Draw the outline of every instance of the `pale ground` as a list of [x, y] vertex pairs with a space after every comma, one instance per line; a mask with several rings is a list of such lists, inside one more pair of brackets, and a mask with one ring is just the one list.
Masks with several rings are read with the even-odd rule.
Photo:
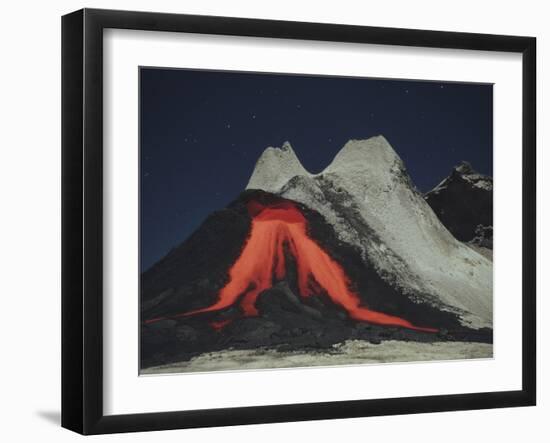
[[279, 352], [272, 350], [228, 350], [203, 354], [194, 358], [189, 361], [148, 368], [141, 371], [141, 374], [164, 374], [186, 372], [204, 372], [226, 370], [242, 370], [276, 368], [346, 365], [425, 361], [434, 360], [446, 360], [492, 358], [493, 354], [493, 348], [491, 344], [467, 342], [447, 342], [425, 343], [397, 341], [385, 341], [378, 345], [363, 341], [353, 340], [335, 346], [330, 350], [315, 352], [294, 351], [290, 352]]

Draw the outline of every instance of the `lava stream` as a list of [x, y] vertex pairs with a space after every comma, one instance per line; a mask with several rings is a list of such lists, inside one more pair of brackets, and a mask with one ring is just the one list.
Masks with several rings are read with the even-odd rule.
[[235, 304], [242, 295], [240, 304], [245, 316], [257, 316], [258, 312], [255, 305], [258, 295], [273, 285], [273, 279], [280, 280], [284, 278], [286, 272], [285, 253], [285, 245], [296, 261], [298, 280], [298, 288], [301, 296], [307, 297], [319, 292], [311, 283], [312, 278], [328, 295], [333, 302], [344, 308], [352, 319], [383, 325], [398, 326], [426, 332], [437, 332], [437, 329], [416, 326], [404, 319], [372, 310], [361, 306], [359, 296], [349, 289], [349, 280], [341, 266], [324, 251], [307, 233], [307, 220], [296, 206], [290, 202], [285, 202], [268, 206], [253, 201], [248, 204], [249, 213], [253, 217], [250, 235], [242, 252], [229, 271], [229, 281], [220, 291], [218, 301], [209, 307], [195, 310], [181, 315], [186, 316], [206, 312], [221, 310]]

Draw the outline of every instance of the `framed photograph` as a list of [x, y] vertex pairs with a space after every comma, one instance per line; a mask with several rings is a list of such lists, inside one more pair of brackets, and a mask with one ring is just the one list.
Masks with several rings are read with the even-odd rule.
[[62, 426], [83, 434], [93, 434], [535, 405], [536, 399], [536, 354], [535, 79], [536, 43], [535, 38], [217, 17], [84, 9], [62, 17], [63, 280], [62, 311]]

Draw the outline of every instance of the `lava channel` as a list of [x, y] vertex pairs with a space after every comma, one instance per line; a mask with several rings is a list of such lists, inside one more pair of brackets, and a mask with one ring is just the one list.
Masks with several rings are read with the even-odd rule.
[[[177, 317], [222, 310], [231, 306], [239, 300], [244, 316], [258, 316], [258, 311], [255, 305], [258, 295], [263, 291], [273, 286], [273, 280], [280, 281], [285, 277], [286, 269], [285, 249], [295, 258], [298, 280], [298, 288], [301, 296], [306, 297], [318, 294], [322, 288], [334, 303], [344, 308], [352, 319], [380, 325], [395, 326], [426, 332], [437, 332], [437, 329], [416, 326], [405, 319], [369, 309], [360, 305], [360, 298], [350, 288], [349, 280], [342, 267], [323, 250], [307, 233], [307, 220], [296, 205], [288, 201], [267, 206], [251, 200], [248, 204], [248, 211], [252, 218], [251, 231], [245, 247], [229, 271], [229, 282], [220, 290], [217, 302], [210, 306], [177, 315]], [[216, 329], [221, 329], [227, 322], [216, 324]], [[312, 285], [312, 278], [317, 284]]]

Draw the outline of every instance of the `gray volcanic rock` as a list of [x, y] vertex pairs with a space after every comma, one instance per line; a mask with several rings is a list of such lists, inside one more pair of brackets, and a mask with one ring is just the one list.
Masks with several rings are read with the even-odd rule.
[[285, 184], [291, 177], [307, 174], [307, 172], [301, 164], [293, 150], [289, 142], [285, 142], [281, 148], [270, 147], [265, 150], [257, 161], [256, 165], [248, 184], [247, 189], [264, 189], [266, 185], [270, 188], [279, 188]]
[[492, 249], [493, 201], [493, 178], [477, 173], [467, 162], [463, 162], [452, 170], [451, 174], [432, 190], [425, 194], [426, 202], [430, 205], [440, 220], [457, 239], [464, 242], [469, 242], [476, 239], [474, 243], [484, 247]]

